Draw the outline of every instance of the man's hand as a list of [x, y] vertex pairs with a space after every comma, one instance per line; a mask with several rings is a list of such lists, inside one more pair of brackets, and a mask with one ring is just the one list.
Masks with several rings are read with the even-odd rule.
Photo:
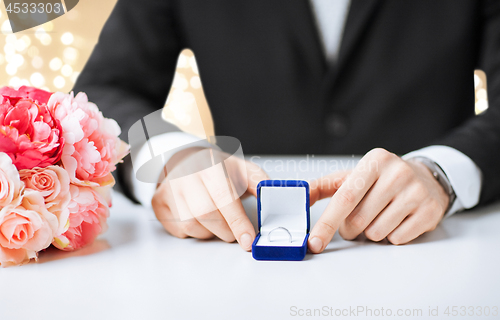
[[449, 204], [449, 197], [427, 167], [416, 161], [405, 161], [396, 155], [383, 149], [373, 149], [364, 156], [353, 170], [349, 172], [337, 172], [315, 181], [311, 182], [311, 205], [316, 201], [323, 198], [331, 197], [329, 204], [310, 234], [308, 245], [311, 252], [316, 253], [322, 252], [330, 241], [337, 229], [342, 237], [347, 240], [354, 239], [363, 232], [368, 239], [375, 241], [380, 241], [386, 238], [393, 244], [404, 244], [414, 239], [425, 232], [434, 230], [442, 218]]
[[[192, 237], [202, 239], [208, 239], [215, 236], [227, 242], [232, 242], [236, 239], [244, 250], [250, 250], [255, 236], [255, 231], [245, 212], [241, 202], [234, 190], [247, 190], [243, 196], [251, 194], [256, 196], [256, 186], [262, 180], [268, 179], [267, 175], [256, 165], [238, 158], [233, 157], [213, 149], [192, 148], [175, 155], [166, 165], [166, 179], [160, 181], [152, 201], [152, 206], [158, 219], [169, 233], [180, 238]], [[200, 168], [200, 163], [210, 165]], [[220, 164], [216, 166], [209, 166], [214, 163]], [[224, 161], [224, 168], [220, 163]]]

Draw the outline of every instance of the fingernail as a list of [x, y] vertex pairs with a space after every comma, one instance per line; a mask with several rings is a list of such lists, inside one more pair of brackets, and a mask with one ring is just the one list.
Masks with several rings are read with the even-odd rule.
[[249, 250], [252, 244], [252, 238], [249, 233], [244, 233], [240, 238], [239, 242], [242, 248]]
[[316, 237], [313, 237], [313, 238], [309, 240], [309, 246], [310, 250], [314, 253], [319, 253], [321, 250], [323, 246], [323, 244], [320, 238]]

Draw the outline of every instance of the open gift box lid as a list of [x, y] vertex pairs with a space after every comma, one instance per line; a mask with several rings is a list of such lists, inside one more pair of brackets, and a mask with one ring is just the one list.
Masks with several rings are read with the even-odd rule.
[[307, 240], [309, 236], [310, 222], [309, 197], [309, 185], [306, 181], [298, 180], [264, 180], [259, 183], [257, 187], [258, 224], [259, 232], [252, 245], [252, 255], [257, 260], [303, 260], [307, 250]]

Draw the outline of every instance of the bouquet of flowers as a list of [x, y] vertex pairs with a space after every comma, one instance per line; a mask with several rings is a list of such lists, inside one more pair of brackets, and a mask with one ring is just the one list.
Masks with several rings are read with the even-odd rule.
[[120, 128], [114, 120], [105, 118], [96, 105], [90, 102], [84, 93], [73, 94], [55, 93], [24, 86], [16, 90], [9, 87], [0, 88], [0, 263], [2, 267], [27, 263], [32, 259], [37, 259], [37, 252], [46, 248], [52, 244], [59, 249], [71, 251], [82, 247], [93, 242], [95, 238], [107, 228], [106, 222], [111, 204], [110, 193], [115, 180], [110, 172], [115, 171], [115, 166], [128, 152], [128, 145], [119, 139]]

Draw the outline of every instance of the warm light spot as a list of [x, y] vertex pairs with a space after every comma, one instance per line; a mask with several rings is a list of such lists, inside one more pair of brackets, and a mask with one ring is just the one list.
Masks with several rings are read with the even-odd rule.
[[6, 55], [11, 55], [15, 54], [16, 50], [15, 52], [15, 45], [11, 43], [6, 43], [4, 47], [4, 51]]
[[487, 100], [481, 99], [482, 100], [478, 100], [476, 104], [476, 113], [478, 114], [485, 111], [487, 108], [488, 110], [488, 104]]
[[39, 56], [35, 56], [32, 60], [32, 66], [37, 69], [39, 69], [43, 67], [43, 59]]
[[73, 34], [70, 32], [65, 32], [61, 37], [61, 42], [65, 45], [71, 45], [73, 43], [74, 39]]
[[178, 89], [184, 90], [188, 88], [188, 84], [189, 85], [187, 80], [184, 76], [179, 73], [175, 73], [174, 80], [172, 86], [173, 88]]
[[17, 40], [17, 39], [16, 35], [12, 34], [10, 34], [6, 36], [5, 41], [7, 43], [11, 44], [15, 44]]
[[73, 71], [72, 67], [66, 64], [62, 67], [61, 72], [63, 76], [68, 77], [73, 73]]
[[30, 48], [29, 46], [28, 52], [27, 50], [29, 57], [31, 57], [33, 58], [39, 55], [39, 49], [35, 46], [31, 46]]
[[27, 47], [27, 43], [21, 39], [20, 39], [15, 42], [15, 47], [16, 51], [20, 52], [24, 51]]
[[181, 115], [176, 115], [176, 120], [177, 120], [183, 125], [189, 125], [191, 122], [191, 116], [189, 114], [185, 113]]
[[35, 33], [35, 37], [38, 39], [40, 39], [42, 35], [46, 34], [46, 31], [42, 28], [40, 27], [36, 29]]
[[9, 86], [16, 88], [20, 87], [21, 85], [21, 79], [19, 77], [15, 76], [16, 77], [12, 77], [9, 81]]
[[193, 56], [189, 58], [189, 63], [191, 67], [193, 72], [197, 74], [199, 74], [198, 68], [196, 60], [194, 56]]
[[24, 63], [24, 59], [22, 55], [20, 54], [15, 54], [11, 62], [12, 63], [18, 68]]
[[487, 93], [485, 89], [484, 88], [480, 88], [480, 89], [476, 91], [476, 96], [478, 100], [486, 100], [487, 98]]
[[63, 64], [61, 59], [57, 57], [55, 57], [50, 61], [49, 66], [51, 70], [56, 71], [60, 69], [62, 65]]
[[51, 21], [44, 23], [42, 26], [44, 30], [48, 31], [52, 31], [53, 29], [53, 25], [52, 21]]
[[43, 45], [47, 46], [48, 45], [52, 42], [52, 39], [50, 35], [45, 33], [40, 36], [40, 41]]
[[188, 67], [188, 57], [186, 55], [182, 54], [179, 57], [177, 64], [177, 68], [184, 68]]
[[77, 59], [78, 54], [78, 50], [72, 47], [68, 47], [64, 49], [63, 54], [66, 63], [72, 62]]
[[31, 38], [29, 36], [25, 35], [24, 34], [21, 38], [21, 40], [25, 43], [26, 47], [29, 47], [31, 44]]
[[5, 34], [10, 34], [12, 33], [12, 29], [10, 23], [10, 21], [9, 20], [5, 20], [2, 24], [1, 29], [2, 33]]
[[487, 81], [486, 74], [481, 70], [475, 70], [474, 73], [475, 100], [475, 114], [479, 114], [487, 110], [488, 108], [487, 85]]
[[45, 79], [44, 79], [43, 75], [38, 72], [34, 72], [30, 77], [30, 81], [33, 85], [33, 86], [37, 87], [41, 87], [45, 83]]
[[66, 82], [64, 78], [61, 76], [57, 76], [56, 78], [55, 76], [53, 83], [56, 88], [60, 89], [64, 87]]
[[7, 74], [12, 76], [13, 75], [17, 73], [17, 69], [16, 65], [15, 65], [12, 63], [8, 63], [6, 67], [6, 72]]
[[199, 76], [193, 76], [190, 81], [190, 85], [195, 89], [197, 89], [201, 88], [201, 81]]

